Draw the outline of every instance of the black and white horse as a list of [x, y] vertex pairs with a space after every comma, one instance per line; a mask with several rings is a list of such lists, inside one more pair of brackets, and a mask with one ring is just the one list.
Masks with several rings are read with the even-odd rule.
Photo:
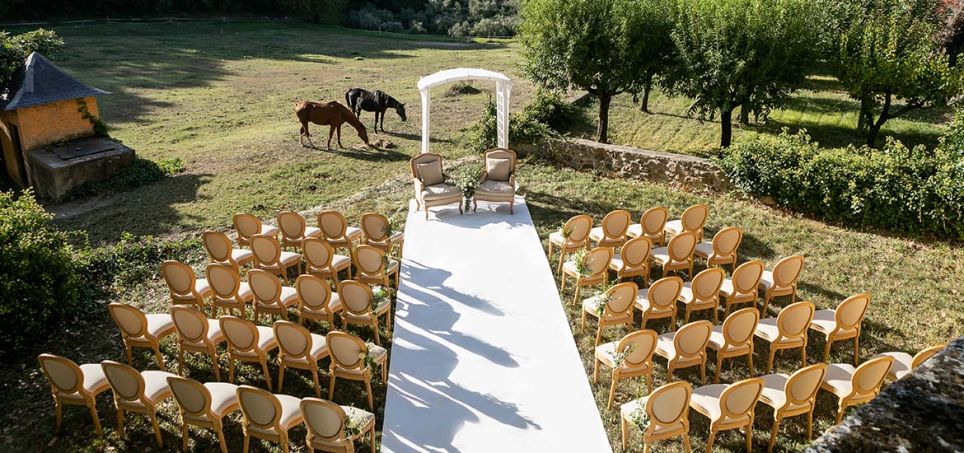
[[407, 121], [406, 114], [405, 105], [387, 94], [379, 90], [372, 92], [359, 88], [352, 88], [345, 93], [346, 102], [353, 113], [360, 118], [360, 114], [363, 110], [375, 113], [375, 127], [374, 129], [377, 133], [380, 122], [382, 131], [384, 131], [384, 119], [385, 113], [388, 108], [394, 108], [402, 121]]

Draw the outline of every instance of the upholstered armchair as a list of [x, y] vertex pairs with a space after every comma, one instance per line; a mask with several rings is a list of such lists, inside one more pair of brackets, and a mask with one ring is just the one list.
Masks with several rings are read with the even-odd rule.
[[431, 207], [457, 203], [461, 215], [462, 211], [462, 192], [458, 187], [446, 183], [442, 168], [442, 156], [432, 153], [421, 153], [414, 157], [410, 161], [416, 201], [419, 209], [424, 209], [426, 221], [428, 217], [428, 209]]
[[510, 149], [496, 148], [485, 152], [485, 164], [482, 179], [475, 191], [473, 199], [475, 211], [478, 201], [501, 202], [508, 202], [511, 215], [513, 212], [514, 200], [516, 187], [515, 176], [517, 157], [516, 152]]

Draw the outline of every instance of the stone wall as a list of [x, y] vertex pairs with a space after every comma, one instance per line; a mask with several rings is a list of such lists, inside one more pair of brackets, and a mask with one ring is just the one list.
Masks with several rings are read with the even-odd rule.
[[625, 146], [606, 144], [583, 139], [551, 139], [545, 142], [519, 147], [520, 154], [536, 153], [558, 163], [578, 170], [599, 172], [608, 176], [671, 184], [689, 189], [706, 190], [721, 192], [729, 189], [730, 183], [721, 169], [711, 160], [688, 155], [651, 151]]
[[885, 388], [875, 399], [855, 411], [839, 425], [829, 430], [806, 451], [817, 453], [831, 452], [936, 451], [964, 451], [964, 336], [952, 342], [941, 352], [922, 364], [909, 375]]

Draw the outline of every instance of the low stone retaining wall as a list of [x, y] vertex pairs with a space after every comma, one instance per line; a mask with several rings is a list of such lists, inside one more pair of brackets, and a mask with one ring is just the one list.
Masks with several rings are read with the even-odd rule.
[[670, 184], [692, 189], [721, 192], [729, 189], [730, 183], [723, 171], [711, 160], [688, 155], [651, 151], [625, 146], [606, 144], [583, 139], [552, 139], [538, 144], [522, 146], [519, 150], [521, 154], [538, 153], [561, 165], [567, 166], [578, 170], [598, 172], [609, 176]]

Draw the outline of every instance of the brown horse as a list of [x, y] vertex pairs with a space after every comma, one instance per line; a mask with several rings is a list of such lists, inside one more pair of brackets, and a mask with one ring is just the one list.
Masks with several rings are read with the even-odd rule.
[[369, 140], [365, 126], [361, 123], [357, 117], [350, 109], [335, 101], [325, 103], [309, 101], [300, 101], [295, 106], [295, 113], [302, 125], [300, 131], [300, 141], [303, 147], [306, 136], [311, 148], [315, 148], [311, 140], [311, 136], [308, 127], [309, 122], [321, 125], [329, 125], [330, 129], [327, 147], [331, 150], [331, 139], [337, 130], [337, 145], [343, 148], [340, 138], [342, 124], [347, 122], [356, 129], [359, 136], [365, 143], [369, 145]]

